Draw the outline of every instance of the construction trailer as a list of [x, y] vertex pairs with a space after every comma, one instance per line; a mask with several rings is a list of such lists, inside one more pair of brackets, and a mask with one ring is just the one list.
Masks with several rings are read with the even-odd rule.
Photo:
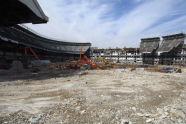
[[160, 46], [156, 52], [158, 55], [159, 60], [159, 64], [164, 65], [170, 65], [175, 64], [175, 60], [183, 58], [180, 55], [183, 49], [184, 44], [185, 34], [183, 33], [179, 33], [177, 34], [170, 35], [164, 36], [163, 35], [163, 40]]
[[154, 65], [155, 63], [155, 58], [157, 57], [156, 50], [158, 49], [160, 41], [160, 38], [158, 37], [155, 37], [151, 38], [145, 38], [141, 39], [140, 47], [140, 51], [142, 58], [143, 65], [144, 64], [150, 64]]

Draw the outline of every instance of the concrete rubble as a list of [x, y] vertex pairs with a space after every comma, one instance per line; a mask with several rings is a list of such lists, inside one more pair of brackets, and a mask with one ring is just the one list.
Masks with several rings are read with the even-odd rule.
[[32, 74], [22, 74], [9, 76], [5, 75], [1, 75], [0, 86], [0, 123], [5, 124], [18, 124], [22, 123], [29, 124], [41, 124], [45, 123], [48, 124], [55, 123], [53, 124], [84, 123], [98, 123], [102, 124], [106, 123], [127, 124], [143, 123], [152, 124], [182, 124], [186, 123], [186, 79], [185, 72], [179, 73], [166, 73], [149, 71], [145, 68], [140, 67], [136, 69], [127, 68], [123, 69], [95, 70], [65, 70], [41, 71], [34, 75]]

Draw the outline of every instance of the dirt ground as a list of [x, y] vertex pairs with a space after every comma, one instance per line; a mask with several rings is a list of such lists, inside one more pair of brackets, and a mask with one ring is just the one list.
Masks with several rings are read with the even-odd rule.
[[111, 123], [118, 124], [135, 124], [152, 123], [163, 124], [186, 123], [186, 72], [180, 73], [171, 73], [149, 72], [141, 70], [119, 69], [114, 69], [110, 70], [96, 70], [74, 71], [61, 71], [26, 74], [18, 74], [10, 76], [6, 75], [0, 75], [0, 123], [5, 124], [35, 123], [58, 124], [66, 123], [73, 124], [73, 123], [80, 124], [84, 123], [93, 124], [91, 123], [100, 124], [107, 124]]

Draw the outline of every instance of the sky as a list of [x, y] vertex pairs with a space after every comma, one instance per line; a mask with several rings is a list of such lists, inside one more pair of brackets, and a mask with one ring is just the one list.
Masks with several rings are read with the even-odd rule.
[[142, 38], [153, 37], [165, 35], [182, 32], [186, 34], [186, 0], [38, 0], [38, 1], [44, 12], [49, 18], [49, 22], [46, 24], [25, 24], [29, 27], [35, 31], [43, 35], [53, 39], [57, 39], [62, 41], [77, 42], [91, 42], [93, 47], [103, 48], [120, 47], [118, 48], [131, 47], [139, 47], [141, 37]]

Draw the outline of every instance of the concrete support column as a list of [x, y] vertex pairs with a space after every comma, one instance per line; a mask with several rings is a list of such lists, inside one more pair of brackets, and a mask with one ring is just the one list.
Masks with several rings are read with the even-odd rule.
[[125, 56], [126, 63], [127, 61], [128, 63], [127, 57], [128, 59], [127, 55], [127, 51], [125, 51], [126, 58]]
[[136, 63], [136, 60], [137, 50], [135, 50], [134, 56], [135, 54], [134, 59], [134, 63]]
[[117, 62], [119, 63], [120, 62], [119, 58], [120, 60], [120, 54], [118, 50], [117, 55], [118, 53], [118, 58]]

